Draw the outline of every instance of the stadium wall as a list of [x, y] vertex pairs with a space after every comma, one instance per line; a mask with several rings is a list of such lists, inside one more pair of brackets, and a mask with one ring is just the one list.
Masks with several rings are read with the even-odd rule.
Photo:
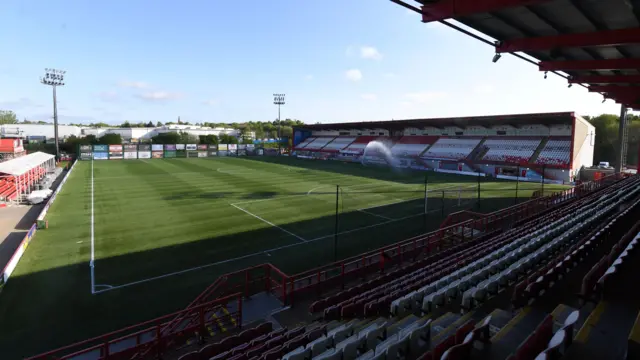
[[571, 167], [573, 175], [577, 174], [583, 166], [588, 167], [593, 166], [595, 138], [596, 134], [595, 127], [582, 117], [576, 116], [575, 120], [575, 124], [573, 132], [572, 167]]
[[[10, 259], [9, 261], [0, 274], [0, 292], [9, 279], [27, 248], [31, 241], [34, 237], [37, 230], [36, 224], [33, 224]], [[57, 195], [65, 183], [75, 167], [77, 162], [76, 160], [67, 172], [60, 183], [55, 190], [36, 220], [44, 220], [45, 217], [50, 207], [55, 200]]]

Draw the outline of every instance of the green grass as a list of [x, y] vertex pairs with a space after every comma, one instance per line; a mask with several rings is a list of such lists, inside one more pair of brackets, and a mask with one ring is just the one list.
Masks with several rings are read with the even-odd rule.
[[[0, 296], [0, 352], [9, 359], [32, 355], [182, 309], [220, 274], [269, 261], [290, 274], [332, 262], [334, 256], [333, 239], [336, 205], [336, 184], [340, 184], [339, 203], [339, 258], [345, 258], [437, 228], [448, 213], [467, 208], [487, 212], [516, 203], [514, 182], [481, 181], [481, 202], [477, 204], [477, 178], [439, 174], [429, 174], [428, 218], [423, 222], [424, 174], [335, 162], [302, 160], [289, 158], [217, 158], [213, 159], [191, 159], [96, 161], [93, 168], [96, 284], [116, 287], [141, 282], [95, 295], [90, 294], [91, 162], [79, 162], [49, 212], [49, 228], [38, 233]], [[519, 184], [519, 200], [524, 202], [540, 184]], [[150, 281], [143, 280], [226, 260], [224, 263]], [[562, 187], [545, 185], [545, 191], [558, 190]]]

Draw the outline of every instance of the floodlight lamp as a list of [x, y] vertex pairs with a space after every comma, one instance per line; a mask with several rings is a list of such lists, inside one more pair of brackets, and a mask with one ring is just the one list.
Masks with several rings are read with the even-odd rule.
[[573, 84], [571, 83], [569, 83], [568, 86], [568, 88], [571, 88]]
[[544, 75], [544, 79], [547, 79], [548, 77], [548, 71], [545, 71]]
[[602, 104], [603, 103], [605, 103], [607, 99], [606, 96], [603, 96]]
[[496, 53], [493, 58], [492, 61], [493, 63], [497, 63], [497, 62], [502, 56], [501, 54], [497, 53]]

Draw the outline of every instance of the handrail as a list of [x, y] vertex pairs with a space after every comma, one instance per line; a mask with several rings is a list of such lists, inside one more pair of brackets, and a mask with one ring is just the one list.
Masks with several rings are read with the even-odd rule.
[[76, 356], [116, 343], [128, 338], [139, 335], [141, 331], [145, 332], [157, 329], [157, 335], [156, 342], [165, 337], [168, 337], [172, 334], [163, 335], [160, 329], [167, 321], [171, 321], [185, 312], [202, 311], [227, 303], [232, 300], [241, 298], [241, 293], [236, 293], [202, 304], [190, 309], [186, 309], [166, 315], [115, 331], [88, 339], [74, 344], [69, 345], [35, 356], [25, 359], [30, 360], [46, 359], [54, 357], [68, 356], [70, 354], [64, 355], [60, 353], [66, 353], [70, 350], [84, 346], [88, 346], [87, 347], [71, 353]]

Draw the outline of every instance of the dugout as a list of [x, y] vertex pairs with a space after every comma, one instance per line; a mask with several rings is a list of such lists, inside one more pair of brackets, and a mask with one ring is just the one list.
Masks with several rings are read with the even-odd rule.
[[54, 155], [41, 152], [37, 152], [0, 163], [0, 202], [21, 203], [25, 201], [27, 196], [35, 189], [37, 184], [50, 172], [54, 170], [56, 165]]

